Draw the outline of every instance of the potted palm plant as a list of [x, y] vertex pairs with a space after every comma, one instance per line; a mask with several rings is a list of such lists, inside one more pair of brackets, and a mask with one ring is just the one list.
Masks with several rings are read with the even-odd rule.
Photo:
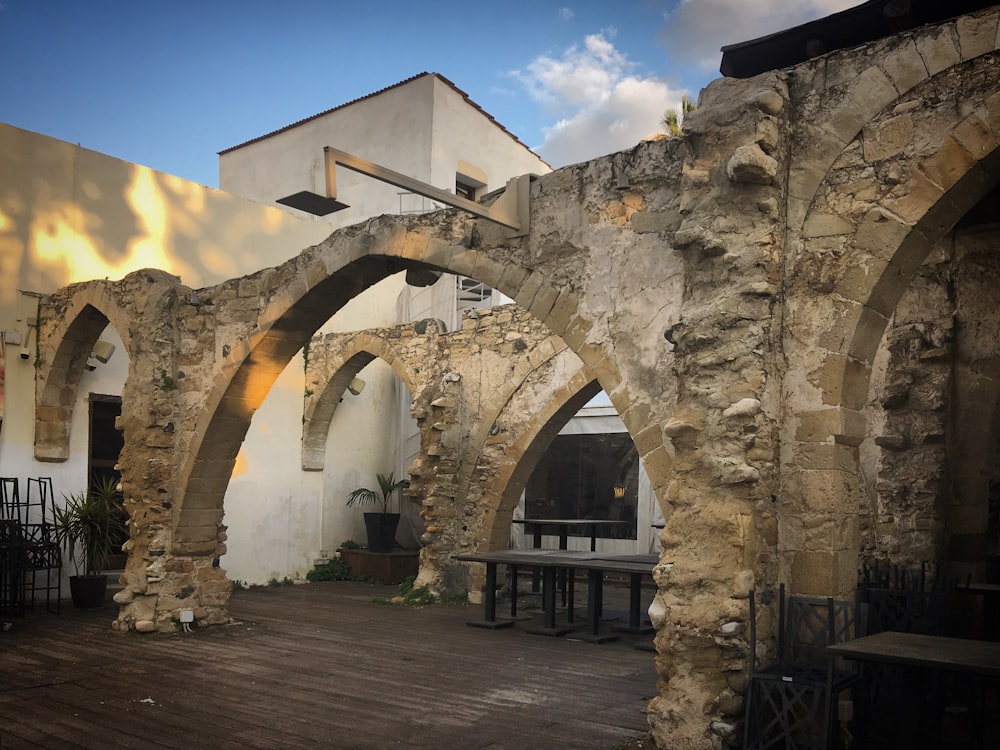
[[73, 604], [78, 607], [94, 607], [102, 605], [107, 586], [106, 566], [108, 559], [125, 534], [124, 513], [116, 481], [110, 478], [93, 483], [87, 490], [64, 496], [65, 503], [54, 510], [56, 536], [73, 562], [77, 575], [69, 577]]
[[363, 487], [354, 490], [347, 496], [347, 506], [374, 506], [379, 510], [364, 513], [369, 552], [389, 552], [393, 549], [400, 516], [398, 512], [393, 513], [389, 511], [391, 500], [398, 491], [409, 487], [409, 481], [405, 479], [396, 481], [393, 472], [387, 474], [377, 473], [378, 491]]

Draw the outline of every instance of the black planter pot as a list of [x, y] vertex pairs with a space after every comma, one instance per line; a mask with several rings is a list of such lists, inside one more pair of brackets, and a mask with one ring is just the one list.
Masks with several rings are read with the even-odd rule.
[[367, 512], [364, 514], [368, 543], [368, 549], [372, 552], [391, 552], [395, 544], [395, 537], [401, 515], [397, 513], [385, 513]]
[[107, 588], [107, 576], [102, 574], [97, 576], [71, 576], [69, 580], [72, 601], [76, 608], [92, 608], [102, 606]]

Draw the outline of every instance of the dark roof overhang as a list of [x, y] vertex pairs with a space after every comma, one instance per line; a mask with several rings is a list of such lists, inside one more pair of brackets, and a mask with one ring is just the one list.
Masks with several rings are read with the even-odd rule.
[[763, 72], [790, 67], [810, 59], [836, 50], [854, 47], [923, 25], [935, 23], [996, 5], [996, 0], [870, 0], [859, 5], [821, 19], [756, 39], [722, 47], [721, 73], [727, 77], [748, 78]]

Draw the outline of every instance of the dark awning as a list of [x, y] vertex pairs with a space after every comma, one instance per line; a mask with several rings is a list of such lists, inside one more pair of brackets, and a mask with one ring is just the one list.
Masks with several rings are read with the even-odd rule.
[[857, 6], [812, 22], [756, 39], [722, 47], [721, 73], [726, 77], [747, 78], [769, 70], [786, 68], [832, 51], [857, 46], [926, 24], [934, 23], [996, 5], [996, 0], [870, 0]]

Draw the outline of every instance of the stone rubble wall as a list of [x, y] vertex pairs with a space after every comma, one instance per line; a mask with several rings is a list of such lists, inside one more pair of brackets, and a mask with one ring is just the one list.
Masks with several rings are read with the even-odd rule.
[[[324, 412], [322, 420], [314, 424], [317, 403], [338, 403], [362, 351], [365, 365], [373, 355], [383, 358], [401, 377], [412, 395], [412, 413], [421, 432], [421, 453], [409, 470], [411, 485], [405, 494], [420, 505], [425, 527], [418, 582], [446, 596], [467, 593], [472, 588], [476, 599], [483, 584], [481, 571], [471, 584], [467, 565], [454, 563], [450, 557], [457, 552], [495, 548], [494, 539], [509, 540], [510, 512], [499, 518], [488, 503], [483, 503], [481, 483], [487, 471], [479, 456], [487, 450], [501, 452], [517, 463], [521, 458], [507, 431], [495, 427], [516, 400], [517, 406], [506, 419], [518, 423], [517, 435], [535, 434], [546, 425], [537, 419], [556, 391], [583, 366], [534, 316], [515, 306], [509, 305], [467, 313], [459, 330], [446, 333], [442, 322], [429, 320], [383, 329], [373, 329], [358, 333], [334, 333], [314, 338], [310, 343], [306, 382], [304, 434], [315, 432], [325, 436], [335, 411]], [[555, 366], [558, 357], [572, 357], [575, 367]], [[479, 484], [471, 482], [474, 471]]]

